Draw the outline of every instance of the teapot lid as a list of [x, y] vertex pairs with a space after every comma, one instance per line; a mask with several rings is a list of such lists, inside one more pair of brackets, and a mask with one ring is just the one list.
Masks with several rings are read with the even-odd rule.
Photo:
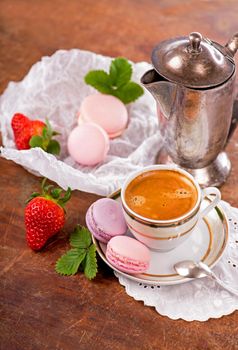
[[181, 84], [187, 87], [194, 88], [209, 88], [220, 84], [227, 80], [233, 73], [235, 69], [235, 64], [232, 57], [224, 47], [203, 37], [200, 33], [194, 32], [187, 37], [180, 37], [163, 41], [152, 50], [152, 63], [157, 72], [165, 78], [170, 81]]

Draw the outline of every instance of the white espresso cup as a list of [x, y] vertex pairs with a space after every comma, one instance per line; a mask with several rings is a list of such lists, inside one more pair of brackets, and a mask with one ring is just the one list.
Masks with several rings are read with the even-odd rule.
[[[221, 198], [220, 191], [214, 187], [209, 187], [202, 190], [194, 177], [186, 171], [178, 167], [165, 165], [154, 165], [152, 166], [146, 167], [130, 175], [126, 180], [122, 187], [121, 192], [122, 205], [125, 218], [129, 229], [136, 238], [150, 248], [159, 251], [168, 251], [175, 248], [186, 240], [192, 233], [199, 219], [205, 216], [217, 205]], [[152, 170], [156, 171], [165, 170], [171, 170], [182, 174], [192, 181], [197, 190], [197, 201], [193, 208], [182, 216], [169, 220], [155, 220], [141, 216], [132, 210], [128, 205], [125, 199], [125, 193], [128, 185], [137, 177], [141, 174]], [[203, 198], [210, 195], [212, 195], [210, 204], [205, 209], [201, 209], [201, 205]]]

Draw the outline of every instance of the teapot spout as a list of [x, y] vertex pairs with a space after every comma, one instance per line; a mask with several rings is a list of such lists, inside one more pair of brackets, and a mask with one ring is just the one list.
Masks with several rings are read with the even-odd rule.
[[173, 106], [175, 102], [176, 96], [177, 85], [174, 83], [168, 81], [157, 73], [154, 69], [147, 71], [141, 78], [141, 84], [152, 94], [159, 105], [162, 112], [164, 116], [168, 119], [170, 118], [171, 112], [173, 110]]

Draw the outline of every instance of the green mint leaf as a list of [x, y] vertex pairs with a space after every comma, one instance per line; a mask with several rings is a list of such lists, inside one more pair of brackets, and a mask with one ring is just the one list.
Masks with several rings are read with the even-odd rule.
[[132, 74], [132, 67], [130, 63], [129, 63], [127, 59], [120, 57], [114, 59], [111, 63], [110, 68], [110, 74], [111, 82], [114, 87], [119, 87], [126, 84], [130, 81]]
[[65, 254], [60, 258], [57, 261], [55, 267], [56, 272], [63, 275], [72, 275], [76, 274], [81, 263], [85, 258], [86, 254], [85, 249], [71, 249]]
[[87, 84], [92, 86], [96, 89], [102, 93], [108, 94], [112, 94], [111, 80], [110, 77], [105, 71], [101, 70], [93, 70], [89, 72], [88, 72], [84, 79], [86, 83]]
[[47, 146], [46, 150], [47, 152], [52, 154], [59, 155], [60, 151], [60, 145], [58, 141], [54, 140], [50, 140]]
[[93, 70], [87, 73], [84, 79], [86, 83], [92, 86], [96, 89], [102, 93], [112, 95], [120, 99], [124, 103], [126, 104], [134, 101], [144, 93], [143, 89], [140, 85], [136, 83], [131, 81], [132, 71], [132, 65], [128, 61], [128, 60], [122, 57], [118, 57], [111, 61], [109, 74], [102, 70]]
[[42, 136], [37, 135], [33, 135], [35, 136], [32, 136], [29, 142], [30, 147], [33, 148], [38, 147], [42, 147], [43, 141], [43, 140]]
[[143, 95], [144, 92], [142, 87], [138, 84], [134, 82], [130, 82], [125, 85], [122, 86], [118, 89], [114, 91], [114, 96], [118, 97], [123, 103], [127, 104], [134, 101], [138, 98]]
[[77, 248], [88, 248], [91, 244], [92, 242], [91, 235], [88, 229], [84, 227], [79, 227], [81, 226], [77, 225], [74, 231], [70, 236], [70, 243], [72, 247]]
[[97, 264], [96, 251], [96, 247], [93, 243], [88, 250], [84, 261], [85, 263], [84, 273], [87, 278], [91, 280], [92, 279], [96, 276], [97, 272]]

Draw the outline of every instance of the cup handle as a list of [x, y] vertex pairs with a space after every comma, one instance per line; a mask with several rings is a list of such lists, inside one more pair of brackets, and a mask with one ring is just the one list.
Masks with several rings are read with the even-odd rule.
[[200, 218], [202, 218], [208, 214], [218, 203], [221, 199], [221, 194], [219, 190], [215, 187], [209, 187], [202, 190], [202, 199], [209, 195], [213, 195], [214, 197], [214, 198], [210, 204], [204, 209], [200, 212]]

